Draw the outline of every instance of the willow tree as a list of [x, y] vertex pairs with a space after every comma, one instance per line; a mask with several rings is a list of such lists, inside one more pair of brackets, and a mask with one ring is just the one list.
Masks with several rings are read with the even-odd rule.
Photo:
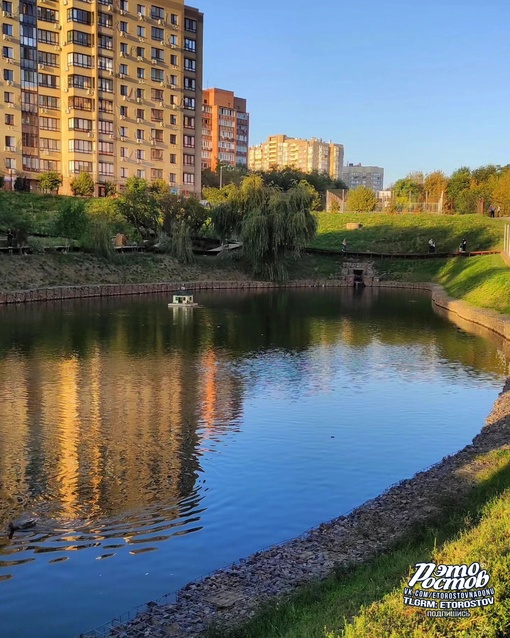
[[317, 220], [310, 211], [312, 198], [309, 190], [301, 183], [284, 192], [275, 187], [265, 186], [260, 176], [248, 176], [224, 204], [220, 205], [213, 210], [213, 224], [223, 239], [230, 234], [236, 234], [243, 243], [243, 255], [249, 264], [253, 274], [274, 281], [284, 281], [287, 277], [286, 258], [292, 255], [297, 255], [312, 240], [317, 228]]

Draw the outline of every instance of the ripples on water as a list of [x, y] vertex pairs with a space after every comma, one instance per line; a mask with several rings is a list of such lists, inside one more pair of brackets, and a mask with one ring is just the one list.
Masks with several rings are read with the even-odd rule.
[[[5, 607], [2, 617], [5, 631], [20, 638], [31, 636], [36, 622], [40, 638], [76, 635], [141, 602], [178, 588], [188, 580], [350, 509], [399, 480], [463, 446], [478, 431], [500, 387], [507, 363], [503, 351], [479, 338], [468, 335], [432, 313], [427, 296], [387, 295], [366, 290], [362, 296], [343, 291], [202, 295], [203, 309], [189, 313], [167, 311], [164, 298], [143, 298], [2, 309], [0, 343], [0, 515], [2, 524], [24, 513], [38, 516], [38, 527], [0, 541], [0, 578]], [[19, 625], [21, 609], [26, 616], [26, 628]]]

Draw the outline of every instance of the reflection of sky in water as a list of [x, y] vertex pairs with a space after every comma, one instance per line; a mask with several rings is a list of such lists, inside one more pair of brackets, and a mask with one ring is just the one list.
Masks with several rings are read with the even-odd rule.
[[203, 294], [204, 309], [185, 315], [169, 315], [162, 299], [145, 298], [17, 309], [3, 313], [0, 342], [0, 513], [4, 522], [22, 511], [38, 513], [39, 525], [0, 548], [0, 581], [3, 629], [10, 635], [52, 637], [75, 635], [225, 564], [347, 511], [391, 485], [464, 446], [478, 432], [502, 384], [506, 361], [494, 345], [466, 334], [433, 314], [428, 299], [417, 294], [413, 305], [399, 294], [352, 296], [352, 291], [295, 292], [259, 294]]

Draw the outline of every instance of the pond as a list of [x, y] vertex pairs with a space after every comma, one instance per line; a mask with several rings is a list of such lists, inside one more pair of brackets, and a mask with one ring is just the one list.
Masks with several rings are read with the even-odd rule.
[[507, 362], [495, 344], [466, 333], [432, 311], [429, 294], [405, 291], [325, 289], [245, 292], [204, 292], [194, 295], [203, 308], [167, 308], [167, 296], [145, 296], [11, 307], [0, 309], [0, 525], [24, 514], [37, 517], [35, 528], [0, 538], [0, 613], [3, 635], [19, 638], [73, 638], [145, 602], [178, 589], [187, 582], [348, 511], [392, 485], [465, 446], [481, 428], [503, 384]]

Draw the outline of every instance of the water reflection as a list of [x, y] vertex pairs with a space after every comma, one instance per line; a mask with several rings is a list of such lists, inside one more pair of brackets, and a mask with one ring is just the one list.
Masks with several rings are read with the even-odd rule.
[[[431, 311], [429, 295], [373, 290], [327, 290], [312, 291], [260, 291], [198, 294], [203, 308], [191, 310], [167, 309], [165, 297], [91, 300], [0, 309], [0, 525], [25, 512], [39, 516], [37, 528], [0, 543], [0, 579], [6, 588], [36, 560], [59, 564], [54, 569], [67, 569], [71, 552], [109, 565], [127, 551], [131, 556], [148, 555], [179, 538], [205, 531], [207, 515], [214, 511], [214, 524], [208, 532], [224, 544], [237, 542], [219, 522], [228, 508], [268, 522], [281, 513], [276, 506], [257, 501], [257, 482], [266, 483], [285, 502], [286, 490], [303, 478], [298, 472], [316, 473], [322, 489], [339, 485], [335, 457], [325, 458], [318, 426], [345, 410], [369, 409], [371, 402], [379, 402], [390, 382], [400, 381], [402, 390], [387, 390], [388, 399], [408, 391], [409, 384], [455, 384], [458, 376], [497, 379], [506, 371], [506, 359], [501, 350], [456, 328]], [[344, 424], [347, 438], [339, 452], [346, 468], [352, 460], [357, 472], [361, 471], [355, 444], [369, 417], [360, 412], [354, 425]], [[289, 499], [289, 520], [297, 519], [291, 533], [302, 531], [310, 520], [293, 510]], [[238, 501], [224, 502], [220, 486], [240, 484]], [[272, 453], [280, 448], [290, 460], [272, 459]], [[228, 447], [243, 450], [242, 455], [227, 455]], [[384, 489], [387, 476], [381, 471], [378, 480]], [[418, 459], [416, 470], [428, 464]], [[182, 570], [179, 583], [188, 579]]]

